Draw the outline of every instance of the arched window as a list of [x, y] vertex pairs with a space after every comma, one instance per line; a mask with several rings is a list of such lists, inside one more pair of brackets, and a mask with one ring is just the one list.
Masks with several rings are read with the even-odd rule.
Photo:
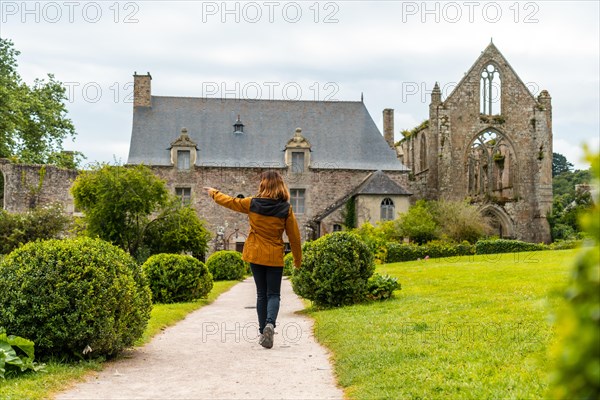
[[389, 198], [384, 198], [381, 203], [380, 221], [381, 220], [393, 220], [394, 218], [394, 205], [393, 201]]
[[516, 197], [516, 189], [514, 185], [517, 169], [515, 153], [511, 144], [503, 135], [496, 131], [492, 130], [487, 130], [478, 135], [471, 143], [466, 161], [468, 181], [468, 194], [473, 197], [492, 197], [496, 199], [509, 200]]
[[334, 232], [342, 231], [342, 226], [339, 224], [333, 224], [332, 231], [333, 229], [333, 233]]
[[500, 73], [497, 67], [493, 64], [489, 64], [481, 71], [480, 90], [480, 113], [486, 115], [501, 114], [501, 80]]

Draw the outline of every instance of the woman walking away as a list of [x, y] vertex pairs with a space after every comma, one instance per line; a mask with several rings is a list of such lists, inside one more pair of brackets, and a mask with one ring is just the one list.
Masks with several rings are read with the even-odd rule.
[[273, 344], [275, 326], [280, 304], [280, 290], [282, 281], [284, 248], [283, 235], [284, 231], [288, 236], [296, 268], [300, 267], [302, 258], [300, 236], [297, 222], [289, 202], [289, 191], [280, 174], [275, 171], [266, 171], [261, 174], [261, 179], [257, 196], [245, 198], [234, 198], [222, 193], [218, 190], [210, 187], [204, 187], [210, 197], [218, 204], [235, 211], [244, 213], [249, 215], [250, 231], [243, 250], [242, 259], [250, 263], [257, 291], [257, 309], [260, 337], [259, 343], [266, 348], [272, 348]]

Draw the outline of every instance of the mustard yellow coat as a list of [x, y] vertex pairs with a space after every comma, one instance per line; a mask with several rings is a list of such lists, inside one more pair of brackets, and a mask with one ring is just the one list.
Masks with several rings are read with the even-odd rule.
[[217, 204], [238, 212], [248, 214], [249, 218], [250, 230], [248, 237], [245, 243], [242, 255], [243, 260], [251, 263], [276, 267], [283, 267], [284, 248], [283, 233], [285, 232], [288, 237], [296, 268], [300, 267], [302, 258], [299, 228], [291, 206], [289, 202], [267, 198], [249, 197], [240, 199], [231, 197], [216, 190], [211, 190], [209, 194]]

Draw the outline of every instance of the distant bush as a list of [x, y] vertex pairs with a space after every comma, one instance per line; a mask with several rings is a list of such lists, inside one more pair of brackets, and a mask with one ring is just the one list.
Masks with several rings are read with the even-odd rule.
[[570, 249], [579, 248], [583, 246], [583, 240], [559, 240], [550, 244], [549, 247], [552, 250], [563, 250]]
[[408, 212], [400, 214], [398, 227], [402, 235], [419, 244], [423, 244], [439, 237], [439, 227], [435, 220], [434, 216], [432, 212], [430, 203], [424, 200], [419, 200], [409, 208]]
[[143, 251], [151, 255], [164, 253], [177, 254], [184, 252], [190, 253], [198, 259], [204, 259], [205, 254], [208, 249], [207, 243], [210, 238], [210, 233], [206, 228], [203, 221], [199, 218], [195, 210], [190, 207], [176, 207], [166, 209], [155, 219], [149, 223], [144, 235], [143, 244]]
[[367, 285], [367, 298], [371, 300], [384, 300], [392, 297], [394, 291], [399, 290], [401, 286], [396, 277], [392, 277], [388, 275], [382, 275], [375, 273], [369, 279]]
[[241, 253], [235, 251], [224, 250], [213, 253], [207, 260], [206, 264], [215, 281], [224, 280], [240, 280], [244, 278], [247, 268], [247, 263], [243, 261]]
[[480, 240], [475, 244], [476, 254], [485, 254], [508, 253], [521, 252], [545, 250], [549, 247], [543, 244], [529, 243], [516, 240], [500, 239], [494, 240]]
[[124, 251], [99, 239], [80, 238], [76, 239], [52, 240], [29, 243], [15, 250], [5, 257], [0, 266], [0, 320], [7, 331], [34, 341], [40, 356], [80, 357], [85, 348], [97, 356], [111, 356], [134, 343], [142, 334], [149, 318], [152, 305], [150, 289], [140, 266]]
[[339, 306], [353, 304], [364, 300], [367, 292], [367, 281], [374, 271], [373, 256], [367, 245], [355, 234], [348, 232], [336, 232], [324, 236], [314, 241], [306, 242], [303, 247], [303, 257], [302, 268], [296, 271], [292, 277], [292, 283], [295, 293], [305, 298], [313, 301], [319, 306]]
[[481, 238], [484, 238], [492, 232], [488, 217], [482, 215], [477, 206], [475, 206], [463, 201], [455, 201], [437, 200], [429, 203], [434, 219], [439, 227], [439, 238], [446, 238], [454, 242], [461, 242], [466, 241], [470, 243], [474, 243]]
[[168, 303], [185, 302], [206, 297], [213, 287], [213, 278], [205, 264], [191, 256], [172, 254], [158, 254], [151, 257], [144, 263], [142, 267], [148, 279], [154, 303]]
[[46, 207], [40, 207], [30, 211], [22, 213], [11, 213], [0, 209], [0, 253], [7, 254], [13, 250], [26, 243], [39, 240], [58, 238], [66, 234], [72, 221], [70, 217], [65, 214], [62, 206], [58, 204], [54, 204]]
[[415, 260], [422, 259], [426, 257], [435, 258], [452, 257], [457, 256], [470, 255], [475, 253], [475, 246], [465, 241], [461, 243], [457, 243], [440, 241], [432, 241], [422, 245], [418, 245], [410, 243], [388, 243], [387, 248], [387, 262], [389, 263]]
[[289, 253], [284, 256], [284, 264], [283, 275], [286, 276], [291, 276], [295, 270], [292, 253]]

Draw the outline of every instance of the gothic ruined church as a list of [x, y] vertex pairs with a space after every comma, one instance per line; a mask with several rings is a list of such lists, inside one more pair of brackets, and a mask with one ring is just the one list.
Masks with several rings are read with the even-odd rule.
[[550, 229], [546, 216], [552, 206], [552, 114], [551, 97], [545, 89], [535, 98], [494, 44], [490, 43], [452, 92], [442, 101], [440, 89], [436, 83], [432, 93], [428, 120], [408, 134], [399, 144], [397, 149], [400, 158], [411, 171], [408, 187], [416, 198], [460, 200], [466, 199], [480, 206], [482, 214], [489, 216], [499, 236], [533, 242], [551, 242]]
[[[345, 207], [354, 205], [357, 224], [393, 219], [417, 199], [467, 200], [480, 207], [482, 214], [490, 217], [499, 236], [535, 242], [549, 242], [551, 238], [546, 215], [552, 204], [552, 115], [551, 98], [545, 89], [535, 98], [496, 47], [490, 43], [452, 92], [443, 100], [437, 83], [432, 93], [428, 120], [408, 133], [400, 142], [394, 143], [393, 109], [383, 110], [384, 134], [379, 131], [362, 101], [292, 101], [172, 97], [152, 95], [150, 74], [134, 76], [133, 124], [128, 164], [145, 164], [166, 181], [170, 190], [208, 222], [208, 227], [216, 235], [210, 250], [225, 249], [242, 250], [249, 226], [246, 217], [217, 206], [200, 192], [203, 186], [213, 186], [233, 196], [246, 197], [256, 194], [260, 173], [266, 169], [276, 169], [283, 174], [290, 188], [292, 205], [298, 218], [303, 240], [312, 239], [343, 228]], [[0, 172], [4, 182], [3, 207], [10, 211], [21, 211], [33, 206], [58, 200], [73, 212], [73, 200], [68, 191], [77, 173], [52, 167], [16, 165], [0, 159]]]

